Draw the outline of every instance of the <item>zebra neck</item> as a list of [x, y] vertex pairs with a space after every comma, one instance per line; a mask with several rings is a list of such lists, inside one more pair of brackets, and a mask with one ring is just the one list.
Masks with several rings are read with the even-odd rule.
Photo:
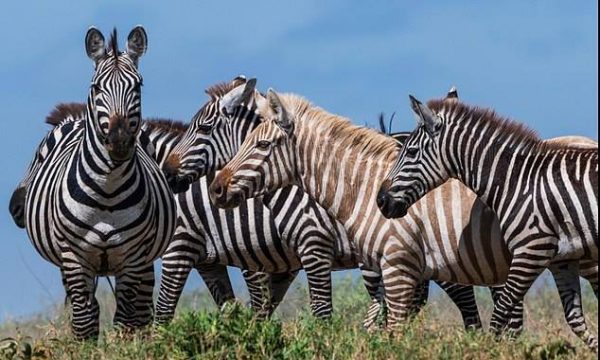
[[[460, 124], [462, 130], [453, 134], [453, 140], [442, 139], [442, 143], [451, 144], [443, 147], [442, 160], [451, 176], [457, 178], [477, 194], [479, 198], [495, 211], [500, 220], [509, 215], [503, 213], [506, 208], [506, 199], [513, 196], [516, 191], [532, 190], [531, 182], [539, 175], [536, 171], [544, 157], [530, 144], [524, 143], [514, 136], [500, 131], [489, 122], [478, 122], [472, 121]], [[464, 142], [465, 138], [470, 139]]]
[[375, 201], [377, 192], [381, 184], [390, 170], [397, 154], [394, 140], [389, 138], [389, 145], [379, 152], [367, 151], [360, 147], [347, 145], [352, 143], [351, 139], [345, 138], [333, 138], [314, 125], [312, 126], [303, 126], [302, 130], [298, 131], [296, 160], [301, 185], [304, 190], [334, 217], [341, 222], [351, 226], [354, 219], [360, 218], [369, 212], [377, 210]]
[[153, 147], [152, 152], [155, 160], [159, 167], [162, 167], [163, 163], [167, 159], [171, 152], [174, 148], [179, 142], [183, 135], [172, 132], [166, 131], [161, 129], [153, 128], [143, 128], [149, 140]]

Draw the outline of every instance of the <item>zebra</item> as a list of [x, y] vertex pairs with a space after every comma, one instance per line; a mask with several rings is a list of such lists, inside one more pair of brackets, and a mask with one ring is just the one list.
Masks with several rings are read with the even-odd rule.
[[[10, 200], [9, 211], [16, 225], [21, 228], [25, 228], [25, 220], [24, 213], [26, 192], [31, 181], [43, 162], [54, 147], [67, 134], [84, 126], [86, 114], [86, 103], [59, 103], [46, 118], [46, 122], [54, 127], [44, 138], [37, 148], [24, 177], [13, 192]], [[205, 282], [210, 293], [218, 307], [222, 307], [225, 303], [234, 299], [233, 289], [226, 268], [218, 265], [206, 265], [200, 264], [196, 269]], [[154, 141], [156, 137], [150, 131], [150, 127], [159, 127], [165, 124], [173, 124], [171, 120], [159, 118], [153, 118], [144, 120], [140, 134], [140, 143], [147, 152], [155, 158], [160, 157], [161, 153], [154, 154]], [[160, 146], [157, 150], [164, 151], [164, 147]], [[149, 141], [151, 134], [153, 142]], [[164, 137], [169, 137], [167, 132]]]
[[147, 36], [143, 26], [137, 26], [129, 33], [126, 52], [119, 52], [115, 28], [107, 47], [102, 32], [93, 27], [88, 30], [85, 41], [87, 55], [96, 63], [88, 97], [85, 117], [80, 127], [69, 132], [56, 143], [40, 166], [27, 188], [24, 216], [27, 232], [35, 248], [42, 257], [60, 268], [62, 281], [71, 304], [73, 334], [78, 338], [97, 337], [99, 330], [98, 316], [99, 308], [94, 294], [96, 276], [115, 275], [116, 307], [113, 323], [128, 329], [151, 323], [153, 312], [152, 294], [154, 283], [153, 261], [163, 253], [174, 232], [176, 217], [175, 201], [166, 180], [152, 157], [143, 150], [138, 140], [141, 124], [141, 93], [142, 79], [137, 68], [138, 61], [147, 49]]
[[[498, 216], [500, 228], [512, 258], [504, 287], [495, 305], [491, 323], [492, 330], [496, 333], [512, 328], [507, 319], [515, 304], [520, 302], [535, 279], [546, 267], [562, 269], [566, 278], [561, 281], [566, 288], [561, 296], [566, 310], [570, 305], [578, 309], [565, 314], [568, 322], [590, 347], [597, 348], [597, 339], [588, 334], [580, 307], [580, 286], [577, 277], [581, 261], [597, 268], [598, 262], [597, 174], [598, 170], [598, 148], [575, 147], [555, 142], [544, 142], [525, 126], [501, 117], [489, 109], [470, 106], [460, 102], [447, 103], [434, 100], [425, 105], [410, 95], [411, 106], [417, 117], [418, 125], [402, 150], [382, 185], [378, 197], [378, 206], [386, 217], [403, 217], [410, 206], [429, 191], [450, 178], [456, 178], [476, 193]], [[597, 273], [595, 290], [597, 297]]]
[[[265, 233], [267, 245], [281, 242], [289, 248], [286, 253], [272, 251], [278, 256], [277, 263], [294, 273], [302, 266], [307, 272], [311, 298], [321, 299], [319, 307], [311, 305], [314, 315], [328, 318], [332, 313], [330, 273], [332, 269], [344, 269], [361, 267], [367, 289], [373, 301], [363, 325], [371, 327], [380, 309], [381, 295], [379, 291], [380, 275], [358, 264], [352, 247], [341, 224], [334, 220], [315, 202], [296, 187], [290, 187], [264, 197], [261, 202], [250, 201], [254, 206], [254, 212], [247, 215], [249, 219], [253, 217], [259, 219], [272, 216], [279, 231], [280, 238], [269, 239]], [[210, 99], [194, 116], [188, 129], [170, 153], [165, 162], [160, 161], [174, 190], [186, 190], [190, 182], [201, 181], [193, 184], [194, 191], [186, 195], [186, 201], [180, 199], [179, 203], [191, 204], [205, 198], [204, 213], [214, 214], [218, 211], [209, 203], [205, 175], [212, 177], [215, 171], [232, 157], [245, 137], [261, 121], [255, 113], [252, 100], [255, 93], [255, 78], [246, 81], [245, 77], [237, 77], [228, 83], [220, 84], [207, 89]], [[466, 326], [476, 328], [481, 326], [472, 288], [441, 282], [442, 287], [458, 305]], [[198, 245], [190, 237], [191, 228], [200, 228], [209, 222], [208, 217], [201, 223], [201, 211], [196, 210], [197, 214], [191, 213], [189, 205], [180, 217], [188, 219], [189, 225], [184, 229], [180, 247], [172, 252], [179, 260], [183, 254], [198, 256]], [[242, 267], [248, 269], [247, 263], [254, 263], [253, 269], [264, 269], [264, 260], [256, 260], [263, 250], [249, 246], [232, 253], [231, 247], [220, 245], [221, 263], [231, 263], [223, 257], [237, 258], [245, 262]], [[180, 262], [172, 267], [166, 260], [172, 255], [168, 249], [163, 258], [164, 274], [168, 275], [166, 283], [171, 283], [170, 279], [179, 279], [179, 286], [168, 287], [180, 291], [191, 264], [198, 260], [189, 261], [185, 267]], [[163, 309], [172, 309], [179, 294], [172, 295], [161, 286], [161, 299], [171, 299]], [[415, 308], [426, 299], [428, 289], [424, 283], [414, 301]], [[281, 300], [289, 284], [281, 287], [277, 299]], [[239, 211], [246, 213], [251, 205], [244, 205]], [[202, 231], [196, 231], [195, 239], [202, 237]], [[231, 243], [242, 243], [243, 239], [239, 238]], [[271, 265], [269, 272], [278, 270]], [[185, 241], [191, 244], [184, 248]], [[178, 275], [169, 275], [174, 270]]]
[[[493, 211], [457, 180], [451, 180], [441, 185], [409, 209], [409, 215], [402, 219], [386, 219], [381, 213], [373, 212], [379, 187], [400, 152], [392, 140], [371, 130], [355, 126], [348, 120], [326, 112], [297, 95], [289, 94], [279, 95], [271, 89], [258, 105], [259, 111], [266, 119], [246, 138], [239, 151], [214, 179], [210, 186], [210, 195], [215, 205], [226, 208], [237, 206], [239, 202], [296, 182], [342, 223], [360, 252], [361, 260], [368, 266], [381, 266], [390, 327], [407, 318], [411, 298], [417, 283], [423, 279], [436, 279], [476, 285], [502, 285], [506, 279], [511, 259], [509, 250], [501, 235], [499, 222]], [[556, 266], [554, 276], [572, 276], [571, 272]], [[439, 222], [439, 227], [430, 226], [431, 222]], [[560, 284], [571, 284], [567, 280]]]

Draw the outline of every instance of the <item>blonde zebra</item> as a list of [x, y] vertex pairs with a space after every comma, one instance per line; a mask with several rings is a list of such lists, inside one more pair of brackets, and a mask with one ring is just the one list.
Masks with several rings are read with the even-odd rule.
[[[499, 224], [493, 212], [469, 190], [457, 181], [450, 181], [437, 188], [412, 207], [404, 219], [387, 219], [377, 211], [376, 198], [378, 190], [398, 155], [398, 149], [393, 140], [372, 130], [355, 126], [347, 119], [328, 113], [295, 94], [278, 95], [270, 89], [266, 98], [259, 101], [259, 110], [265, 119], [244, 142], [236, 156], [227, 164], [210, 186], [211, 198], [218, 207], [234, 207], [244, 200], [292, 183], [299, 185], [344, 226], [366, 265], [381, 270], [389, 316], [387, 324], [392, 325], [407, 318], [410, 302], [416, 285], [427, 278], [473, 285], [502, 285], [506, 278], [510, 262], [510, 255], [500, 234]], [[560, 274], [561, 270], [557, 268], [552, 270]]]

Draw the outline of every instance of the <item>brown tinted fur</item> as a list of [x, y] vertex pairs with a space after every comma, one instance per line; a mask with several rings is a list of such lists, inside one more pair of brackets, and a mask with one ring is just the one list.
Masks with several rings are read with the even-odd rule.
[[59, 103], [50, 113], [45, 120], [46, 123], [55, 126], [61, 123], [60, 122], [69, 117], [76, 118], [83, 117], [86, 112], [86, 105], [83, 103]]
[[189, 128], [189, 124], [178, 121], [167, 119], [154, 118], [150, 118], [144, 120], [149, 129], [154, 130], [158, 129], [162, 130], [176, 134], [183, 134]]

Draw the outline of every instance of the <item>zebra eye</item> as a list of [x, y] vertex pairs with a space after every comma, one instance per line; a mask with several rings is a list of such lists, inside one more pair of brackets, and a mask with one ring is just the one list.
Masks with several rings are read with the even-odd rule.
[[212, 130], [212, 126], [207, 124], [201, 124], [199, 125], [198, 126], [198, 132], [202, 134], [208, 135], [210, 134]]
[[261, 140], [257, 142], [256, 146], [258, 149], [265, 150], [269, 149], [271, 145], [271, 141], [265, 140]]
[[406, 148], [406, 154], [411, 157], [416, 157], [419, 152], [419, 148], [415, 146], [411, 146]]

